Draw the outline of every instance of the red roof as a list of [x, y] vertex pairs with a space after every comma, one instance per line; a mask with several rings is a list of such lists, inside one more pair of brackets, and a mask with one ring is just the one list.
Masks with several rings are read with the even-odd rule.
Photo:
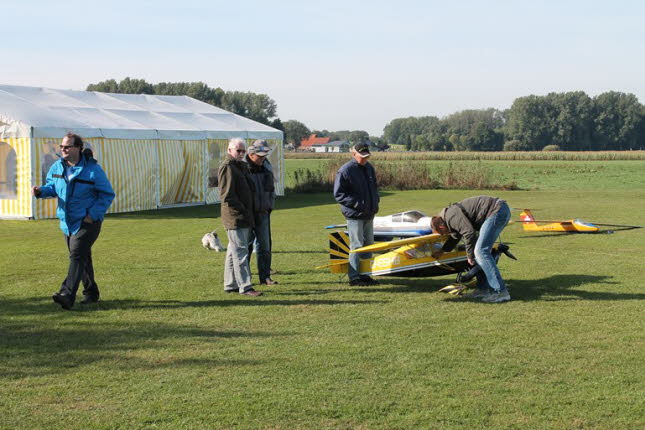
[[314, 134], [312, 134], [308, 138], [301, 141], [300, 146], [301, 148], [305, 147], [309, 147], [315, 144], [324, 144], [329, 143], [330, 139], [330, 137], [318, 137]]

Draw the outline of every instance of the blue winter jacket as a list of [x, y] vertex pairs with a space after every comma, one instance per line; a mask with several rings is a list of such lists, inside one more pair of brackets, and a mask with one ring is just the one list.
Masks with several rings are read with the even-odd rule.
[[375, 172], [373, 167], [369, 162], [362, 166], [353, 159], [343, 165], [337, 172], [334, 185], [334, 196], [336, 200], [341, 206], [341, 212], [346, 218], [353, 219], [372, 219], [379, 210], [379, 199]]
[[[82, 156], [75, 166], [65, 166], [65, 162], [61, 159], [54, 163], [47, 174], [46, 184], [40, 188], [39, 198], [58, 197], [57, 216], [60, 220], [60, 227], [64, 234], [70, 236], [76, 234], [80, 228], [82, 220], [88, 215], [95, 221], [102, 221], [115, 196], [113, 189], [105, 173], [94, 158]], [[70, 180], [66, 179], [68, 174], [71, 174]]]

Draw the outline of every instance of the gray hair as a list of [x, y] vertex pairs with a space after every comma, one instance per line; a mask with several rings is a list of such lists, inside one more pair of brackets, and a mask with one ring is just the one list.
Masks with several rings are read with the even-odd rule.
[[244, 145], [244, 147], [246, 147], [246, 143], [244, 139], [240, 138], [232, 138], [231, 140], [230, 138], [228, 145], [228, 149], [235, 149], [240, 144]]

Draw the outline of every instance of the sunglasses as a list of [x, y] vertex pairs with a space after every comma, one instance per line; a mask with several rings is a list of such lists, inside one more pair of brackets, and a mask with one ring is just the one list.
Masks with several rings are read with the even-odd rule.
[[237, 153], [239, 154], [246, 153], [246, 150], [242, 149], [237, 149]]

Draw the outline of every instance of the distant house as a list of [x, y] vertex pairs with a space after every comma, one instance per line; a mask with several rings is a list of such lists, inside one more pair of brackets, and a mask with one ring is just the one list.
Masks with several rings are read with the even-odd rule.
[[301, 141], [299, 149], [302, 150], [312, 150], [312, 146], [316, 144], [324, 144], [329, 143], [330, 139], [329, 137], [318, 137], [314, 134], [311, 134], [308, 138]]
[[347, 152], [349, 151], [350, 143], [347, 141], [342, 141], [339, 140], [321, 144], [313, 144], [312, 147], [314, 152], [321, 153], [334, 153]]

